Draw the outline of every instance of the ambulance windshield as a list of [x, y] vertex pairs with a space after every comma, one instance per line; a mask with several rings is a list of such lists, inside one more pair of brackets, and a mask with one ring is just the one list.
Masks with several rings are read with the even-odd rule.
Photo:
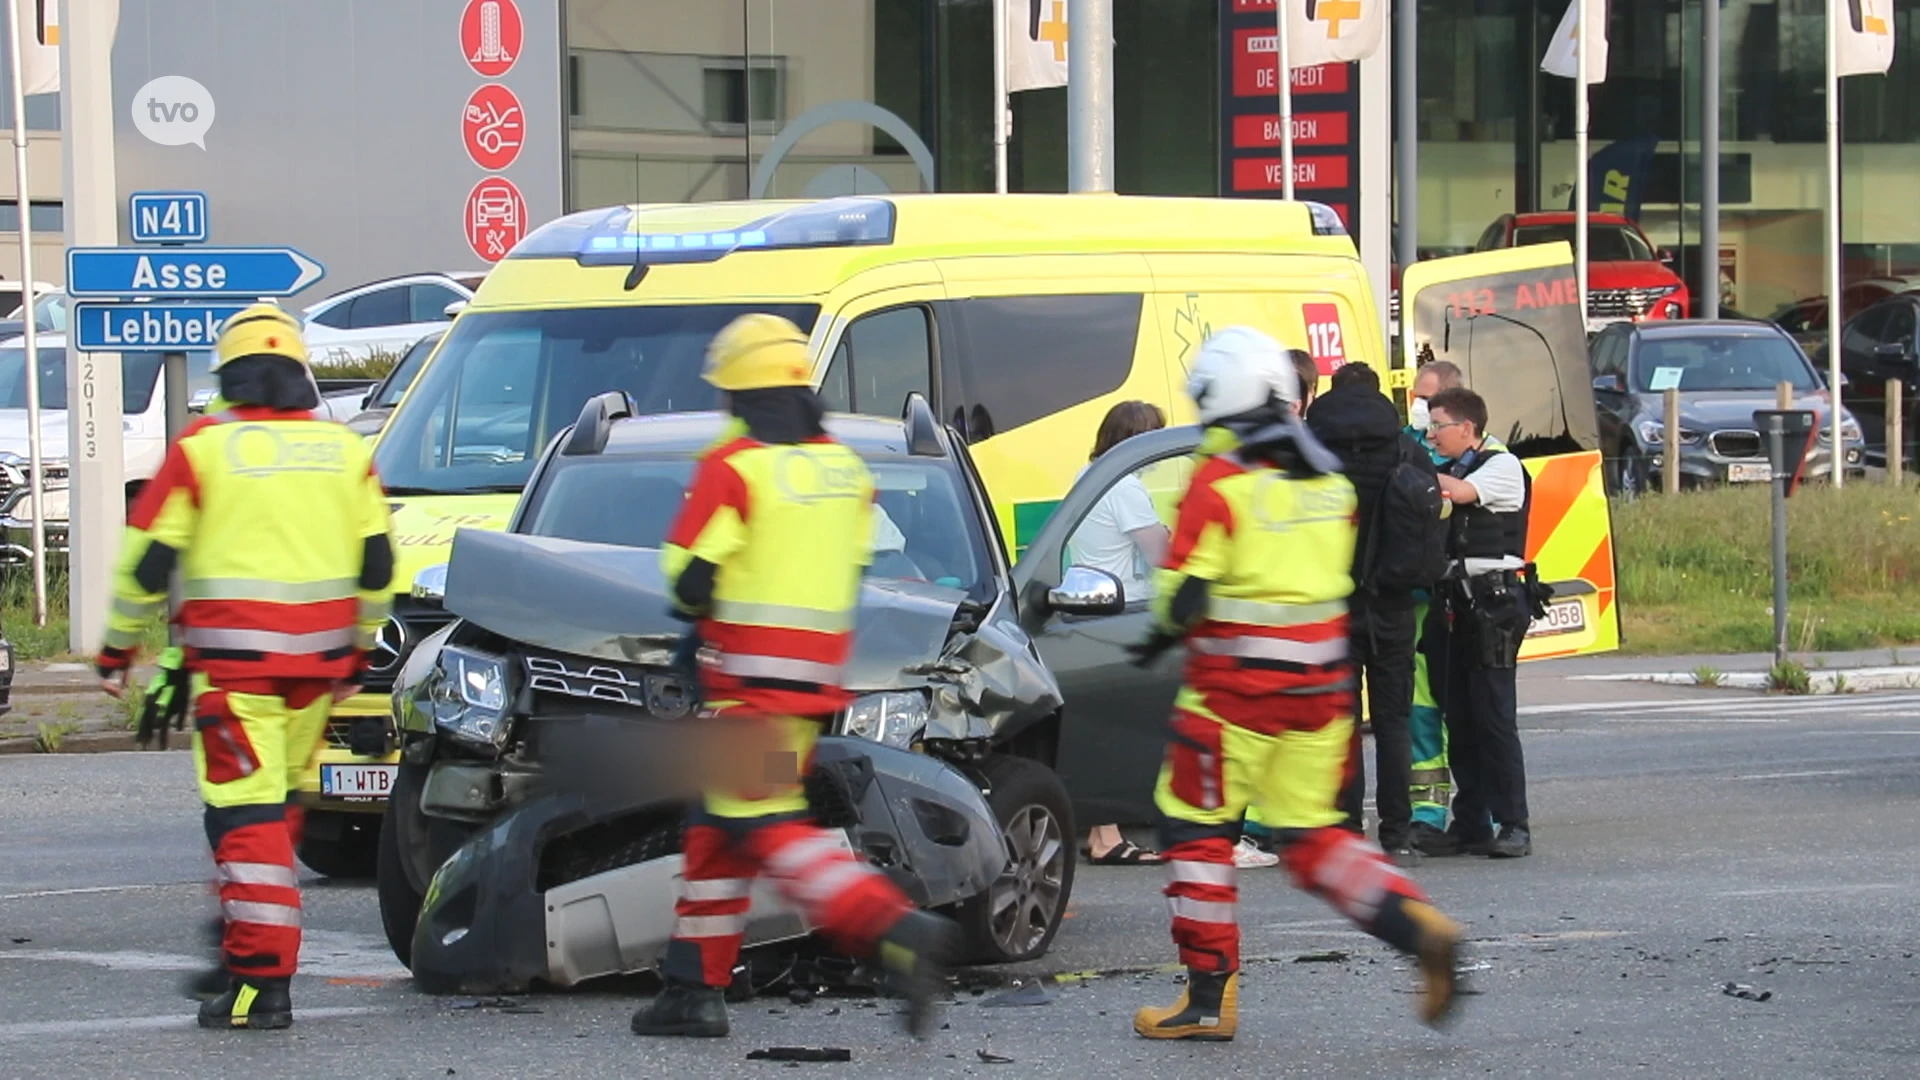
[[521, 491], [547, 442], [576, 420], [587, 399], [610, 390], [626, 390], [643, 414], [692, 411], [718, 407], [718, 392], [701, 378], [705, 350], [712, 337], [732, 319], [750, 312], [771, 312], [809, 332], [819, 311], [816, 305], [671, 305], [468, 313], [460, 318], [392, 418], [375, 449], [376, 468], [392, 496]]

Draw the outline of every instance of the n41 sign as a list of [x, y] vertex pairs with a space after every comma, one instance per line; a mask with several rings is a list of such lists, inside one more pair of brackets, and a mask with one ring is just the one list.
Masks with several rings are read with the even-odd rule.
[[207, 196], [200, 192], [136, 192], [129, 197], [129, 231], [134, 243], [200, 243], [208, 240]]

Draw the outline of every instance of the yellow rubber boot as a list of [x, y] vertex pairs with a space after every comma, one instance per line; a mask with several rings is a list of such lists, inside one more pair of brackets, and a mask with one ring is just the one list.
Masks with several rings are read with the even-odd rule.
[[1137, 1011], [1134, 1020], [1134, 1030], [1141, 1036], [1154, 1039], [1189, 1039], [1207, 1041], [1231, 1041], [1237, 1026], [1237, 972], [1221, 973], [1205, 973], [1189, 969], [1187, 984], [1180, 997], [1170, 1007], [1144, 1007]]
[[1460, 927], [1430, 905], [1419, 901], [1406, 901], [1402, 910], [1419, 930], [1415, 951], [1422, 979], [1422, 991], [1419, 1006], [1421, 1020], [1430, 1026], [1439, 1027], [1451, 1018], [1458, 1000], [1456, 967], [1460, 941]]

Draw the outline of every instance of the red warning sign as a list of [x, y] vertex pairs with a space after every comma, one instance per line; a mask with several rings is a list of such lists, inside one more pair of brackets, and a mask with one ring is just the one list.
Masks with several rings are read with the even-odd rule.
[[500, 261], [527, 232], [527, 207], [521, 192], [513, 182], [504, 177], [491, 176], [482, 179], [471, 191], [466, 201], [464, 225], [470, 246], [479, 257], [490, 263]]
[[1338, 307], [1331, 303], [1303, 303], [1302, 311], [1309, 351], [1322, 375], [1330, 375], [1347, 361]]
[[469, 0], [461, 17], [460, 38], [462, 53], [472, 69], [485, 78], [497, 78], [512, 68], [522, 50], [523, 28], [521, 14], [514, 0]]
[[505, 169], [517, 158], [524, 140], [524, 113], [518, 98], [509, 88], [496, 83], [480, 86], [466, 102], [462, 123], [465, 146], [470, 158], [483, 169], [494, 171]]

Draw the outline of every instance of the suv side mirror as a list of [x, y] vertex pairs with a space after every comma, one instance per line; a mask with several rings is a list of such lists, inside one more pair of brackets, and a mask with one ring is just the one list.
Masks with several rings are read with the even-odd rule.
[[187, 406], [188, 412], [196, 414], [204, 413], [206, 408], [212, 401], [215, 396], [215, 391], [208, 389], [200, 389], [191, 395]]
[[1912, 342], [1884, 342], [1875, 345], [1873, 349], [1874, 358], [1904, 362], [1912, 361], [1914, 351]]
[[1593, 380], [1593, 387], [1595, 391], [1617, 393], [1626, 393], [1626, 387], [1625, 377], [1617, 373], [1597, 375]]
[[415, 578], [412, 587], [412, 594], [414, 598], [435, 606], [440, 606], [444, 599], [448, 565], [443, 563], [423, 569]]
[[1124, 609], [1124, 590], [1118, 578], [1106, 571], [1084, 566], [1073, 566], [1067, 570], [1060, 585], [1050, 590], [1047, 595], [1048, 609], [1057, 613], [1096, 616], [1120, 614]]
[[468, 301], [464, 300], [456, 300], [447, 304], [443, 310], [443, 314], [449, 319], [453, 318], [468, 305]]

